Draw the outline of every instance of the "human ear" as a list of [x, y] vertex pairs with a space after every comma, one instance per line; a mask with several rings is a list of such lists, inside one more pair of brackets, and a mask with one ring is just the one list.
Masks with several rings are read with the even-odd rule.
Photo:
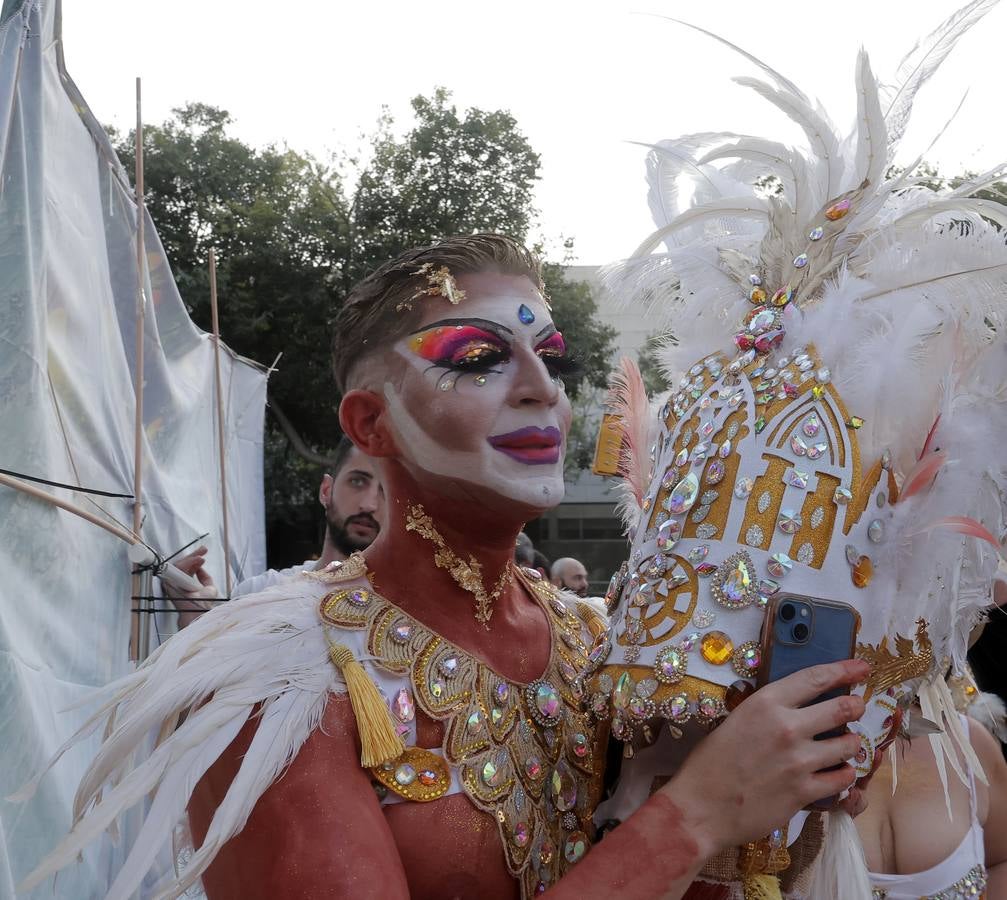
[[319, 490], [318, 500], [323, 507], [327, 508], [331, 497], [331, 493], [334, 480], [330, 474], [327, 473], [323, 475]]
[[389, 426], [385, 401], [382, 396], [370, 390], [355, 389], [346, 393], [342, 398], [339, 409], [339, 419], [341, 428], [359, 449], [369, 456], [377, 458], [397, 456], [398, 450]]

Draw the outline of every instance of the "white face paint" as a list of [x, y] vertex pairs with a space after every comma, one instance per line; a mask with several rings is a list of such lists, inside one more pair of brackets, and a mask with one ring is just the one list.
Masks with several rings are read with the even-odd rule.
[[490, 494], [537, 509], [548, 509], [562, 501], [564, 447], [571, 416], [570, 406], [557, 373], [566, 365], [565, 348], [540, 294], [526, 277], [481, 273], [457, 278], [467, 297], [456, 306], [440, 298], [425, 299], [422, 319], [413, 333], [396, 342], [393, 352], [407, 364], [399, 384], [385, 383], [384, 393], [402, 461], [419, 481], [424, 473], [449, 481], [459, 495]]

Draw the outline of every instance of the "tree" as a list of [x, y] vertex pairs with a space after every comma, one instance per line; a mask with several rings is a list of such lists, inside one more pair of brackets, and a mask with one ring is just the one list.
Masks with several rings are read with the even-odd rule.
[[661, 347], [669, 343], [677, 344], [677, 340], [670, 334], [655, 333], [650, 335], [638, 352], [637, 361], [648, 395], [652, 398], [670, 389], [670, 385], [659, 362], [658, 354]]
[[[178, 109], [162, 125], [145, 127], [145, 177], [148, 207], [163, 243], [179, 289], [195, 322], [206, 329], [210, 322], [207, 260], [209, 247], [217, 249], [221, 334], [233, 350], [268, 365], [282, 351], [284, 355], [269, 383], [270, 414], [266, 434], [267, 520], [271, 560], [302, 559], [317, 538], [313, 503], [321, 465], [340, 437], [329, 359], [329, 327], [351, 286], [378, 264], [409, 247], [431, 243], [445, 236], [495, 230], [525, 241], [536, 214], [532, 200], [540, 161], [509, 112], [472, 109], [459, 113], [443, 88], [412, 101], [415, 122], [402, 138], [395, 138], [392, 119], [384, 112], [359, 158], [344, 154], [326, 163], [284, 147], [252, 148], [228, 132], [233, 122], [226, 111], [197, 102]], [[559, 266], [546, 266], [545, 275], [557, 322], [582, 359], [586, 385], [604, 384], [613, 333], [595, 319], [596, 306], [586, 285], [567, 283]], [[127, 170], [132, 171], [134, 134], [120, 136], [109, 130]], [[306, 531], [302, 548], [279, 549], [276, 536]], [[570, 380], [567, 389], [576, 397], [581, 380]]]
[[562, 265], [546, 262], [543, 266], [543, 279], [555, 322], [580, 364], [580, 373], [564, 379], [568, 395], [573, 399], [585, 388], [606, 389], [608, 382], [615, 330], [597, 320], [597, 304], [587, 283], [570, 281], [565, 277]]
[[450, 102], [450, 92], [438, 87], [431, 97], [416, 96], [411, 103], [416, 123], [400, 141], [392, 133], [393, 120], [385, 113], [369, 143], [370, 159], [359, 175], [351, 210], [352, 266], [347, 267], [346, 291], [357, 279], [407, 247], [429, 244], [447, 236], [480, 232], [501, 232], [524, 241], [536, 214], [532, 196], [541, 162], [509, 112], [468, 109], [462, 116]]

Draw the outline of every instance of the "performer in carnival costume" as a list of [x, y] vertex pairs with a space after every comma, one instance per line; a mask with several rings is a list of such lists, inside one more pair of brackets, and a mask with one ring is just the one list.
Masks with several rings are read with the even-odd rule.
[[[872, 666], [862, 694], [868, 713], [852, 727], [862, 741], [853, 763], [867, 777], [902, 726], [912, 698], [917, 696], [943, 773], [946, 765], [968, 783], [958, 757], [983, 778], [942, 676], [948, 664], [961, 671], [970, 635], [1004, 572], [1001, 551], [1007, 478], [1001, 447], [1007, 439], [1007, 299], [1007, 207], [971, 196], [1007, 173], [1002, 165], [950, 191], [933, 191], [912, 165], [901, 172], [890, 168], [917, 92], [964, 32], [995, 4], [977, 0], [956, 13], [905, 58], [896, 86], [878, 83], [863, 52], [856, 65], [857, 113], [854, 131], [845, 138], [793, 82], [743, 51], [768, 79], [738, 78], [800, 125], [810, 150], [798, 151], [777, 141], [730, 133], [694, 134], [654, 145], [648, 160], [650, 203], [658, 227], [629, 262], [608, 273], [616, 290], [646, 298], [677, 339], [663, 349], [663, 362], [674, 386], [658, 415], [650, 413], [639, 373], [627, 364], [618, 385], [617, 405], [625, 427], [625, 520], [632, 542], [631, 559], [610, 585], [611, 653], [589, 687], [591, 708], [626, 746], [620, 791], [601, 813], [622, 819], [644, 800], [698, 725], [711, 728], [751, 693], [762, 661], [760, 633], [768, 600], [780, 591], [851, 604], [862, 618], [856, 654]], [[787, 845], [803, 823], [799, 819], [766, 838], [712, 861], [701, 877], [714, 883], [742, 882], [752, 897], [787, 889], [801, 896], [809, 887], [789, 871]], [[851, 822], [837, 813], [814, 897], [865, 897], [871, 893]]]
[[[608, 727], [583, 709], [585, 679], [603, 662], [605, 623], [577, 600], [513, 564], [515, 538], [525, 521], [558, 503], [563, 495], [563, 445], [571, 414], [560, 376], [572, 365], [544, 298], [537, 264], [527, 250], [500, 236], [476, 235], [409, 252], [378, 270], [351, 292], [336, 322], [334, 352], [342, 428], [363, 451], [381, 463], [389, 523], [364, 554], [212, 610], [159, 648], [136, 672], [103, 690], [104, 703], [81, 734], [105, 728], [105, 742], [78, 790], [72, 832], [25, 882], [30, 887], [69, 863], [125, 810], [150, 797], [144, 824], [107, 897], [131, 898], [179, 822], [189, 817], [195, 848], [185, 869], [143, 889], [144, 897], [175, 897], [201, 878], [210, 899], [264, 897], [529, 897], [547, 890], [555, 896], [681, 897], [705, 859], [725, 847], [756, 838], [816, 798], [850, 786], [853, 770], [823, 771], [853, 754], [858, 740], [850, 734], [815, 742], [814, 735], [857, 718], [864, 703], [847, 697], [801, 709], [822, 691], [866, 678], [867, 665], [850, 660], [796, 674], [764, 690], [703, 742], [672, 781], [594, 849], [592, 818], [600, 793]], [[724, 767], [735, 745], [748, 746], [746, 757]], [[160, 734], [153, 753], [141, 750], [151, 732]]]

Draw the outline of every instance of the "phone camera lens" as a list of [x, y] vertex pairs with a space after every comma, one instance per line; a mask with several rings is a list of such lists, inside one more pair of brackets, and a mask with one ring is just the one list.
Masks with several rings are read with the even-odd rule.
[[799, 642], [806, 641], [810, 633], [809, 626], [803, 623], [799, 623], [794, 626], [792, 631], [794, 639]]
[[784, 603], [780, 608], [779, 615], [780, 619], [785, 622], [788, 622], [794, 619], [797, 611], [795, 606], [790, 603]]

